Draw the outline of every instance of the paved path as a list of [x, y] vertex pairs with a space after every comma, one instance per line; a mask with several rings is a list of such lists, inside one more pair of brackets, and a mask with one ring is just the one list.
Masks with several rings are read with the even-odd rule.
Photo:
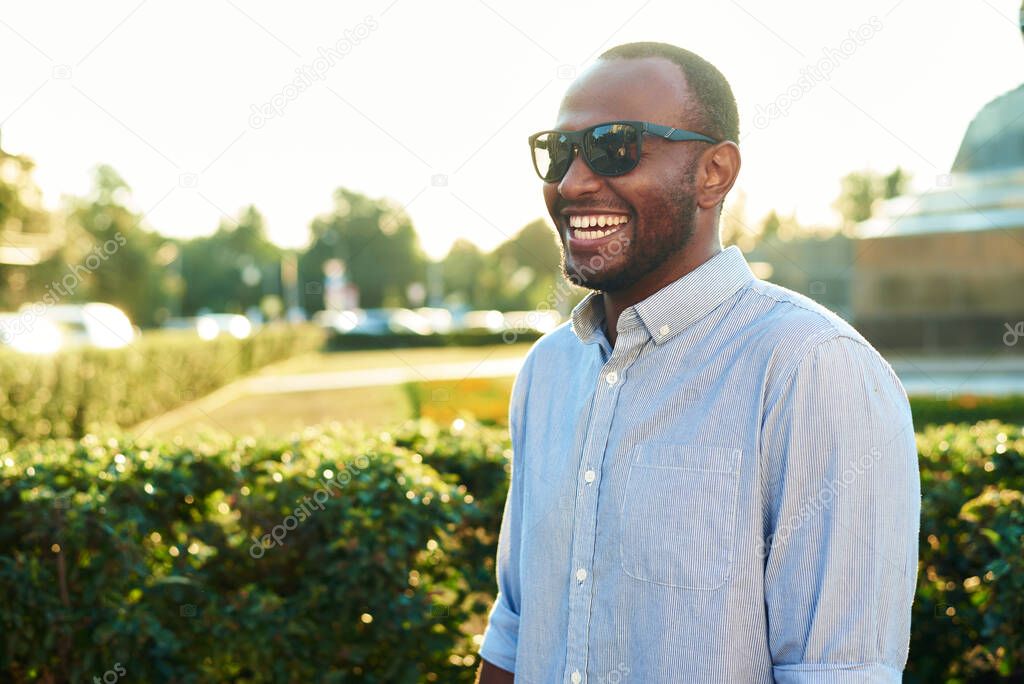
[[244, 378], [227, 385], [200, 399], [138, 424], [130, 429], [132, 434], [162, 433], [203, 416], [208, 416], [218, 409], [245, 396], [257, 394], [279, 394], [301, 392], [338, 390], [365, 387], [380, 387], [410, 382], [465, 379], [472, 378], [514, 377], [525, 360], [521, 357], [460, 362], [408, 365], [399, 367], [283, 375], [261, 375]]
[[[1006, 356], [942, 358], [905, 355], [890, 353], [887, 357], [909, 394], [940, 397], [961, 394], [991, 395], [1024, 394], [1024, 356]], [[388, 368], [271, 376], [257, 376], [236, 382], [239, 389], [250, 394], [266, 394], [329, 390], [389, 385], [418, 381], [462, 379], [468, 377], [513, 377], [524, 362], [522, 358], [503, 358], [461, 362], [412, 365]]]
[[[150, 431], [162, 432], [196, 418], [197, 414], [208, 414], [246, 395], [339, 390], [352, 388], [388, 386], [408, 382], [447, 380], [461, 380], [467, 378], [513, 377], [522, 365], [524, 358], [501, 358], [478, 361], [408, 365], [398, 367], [284, 375], [259, 375], [241, 379], [198, 400], [136, 426], [132, 430], [137, 434]], [[1024, 394], [1024, 355], [1008, 356], [937, 358], [888, 353], [887, 357], [910, 395], [948, 398], [960, 394], [989, 395]]]
[[1024, 394], [1024, 354], [945, 358], [914, 356], [891, 353], [886, 356], [903, 383], [908, 394], [946, 398], [960, 394], [972, 394], [982, 396], [996, 396], [1012, 394]]
[[246, 394], [265, 394], [329, 390], [381, 386], [421, 381], [448, 380], [459, 380], [470, 377], [478, 378], [507, 377], [515, 376], [523, 362], [524, 358], [503, 358], [463, 362], [408, 365], [400, 367], [341, 371], [326, 373], [257, 376], [239, 381]]

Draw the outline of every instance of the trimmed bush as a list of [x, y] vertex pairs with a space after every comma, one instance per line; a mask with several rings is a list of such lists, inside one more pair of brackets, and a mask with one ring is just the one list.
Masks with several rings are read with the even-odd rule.
[[914, 609], [907, 681], [930, 682], [1018, 681], [1024, 670], [1024, 456], [1024, 434], [1021, 427], [990, 421], [972, 425], [946, 425], [928, 428], [918, 435], [922, 484], [921, 560]]
[[330, 334], [327, 344], [328, 349], [334, 351], [423, 347], [438, 347], [455, 346], [466, 347], [531, 342], [540, 338], [541, 332], [526, 329], [501, 332], [470, 332], [462, 331], [440, 334], [419, 335], [413, 334], [398, 334], [376, 335], [362, 333]]
[[[459, 419], [444, 429], [428, 421], [411, 421], [383, 434], [336, 426], [308, 430], [290, 440], [263, 442], [210, 437], [172, 443], [89, 436], [79, 441], [53, 440], [7, 452], [0, 459], [0, 626], [6, 638], [0, 653], [0, 680], [74, 681], [100, 675], [118, 664], [139, 681], [196, 682], [473, 682], [478, 644], [495, 591], [494, 556], [512, 457], [506, 430]], [[1024, 668], [1024, 438], [1020, 427], [993, 422], [932, 427], [918, 435], [922, 484], [921, 556], [906, 680], [913, 682], [1013, 681]]]
[[910, 401], [916, 431], [920, 431], [930, 425], [953, 423], [973, 423], [985, 420], [995, 420], [1024, 425], [1024, 396], [1019, 395], [984, 397], [986, 396], [959, 395], [948, 399], [943, 399], [924, 396], [911, 396]]
[[[390, 435], [337, 428], [306, 431], [294, 440], [260, 444], [211, 438], [193, 445], [140, 443], [124, 438], [53, 441], [11, 452], [4, 457], [0, 502], [0, 592], [5, 598], [0, 620], [6, 643], [0, 654], [0, 679], [67, 681], [88, 679], [121, 664], [134, 680], [170, 682], [281, 681], [368, 682], [472, 681], [475, 647], [463, 625], [489, 604], [472, 596], [463, 565], [484, 546], [465, 547], [482, 512], [454, 475], [443, 478], [414, 450], [398, 446]], [[503, 451], [496, 441], [491, 454], [500, 459]]]
[[325, 333], [313, 325], [271, 325], [242, 340], [223, 335], [209, 342], [198, 339], [194, 334], [168, 331], [148, 333], [126, 348], [114, 350], [84, 348], [64, 350], [53, 356], [29, 356], [4, 349], [0, 350], [0, 443], [56, 437], [78, 438], [91, 431], [102, 431], [113, 426], [127, 427], [198, 398], [265, 364], [322, 347]]

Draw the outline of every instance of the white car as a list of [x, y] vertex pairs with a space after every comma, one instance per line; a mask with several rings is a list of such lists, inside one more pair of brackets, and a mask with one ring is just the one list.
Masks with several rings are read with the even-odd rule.
[[196, 329], [199, 336], [205, 340], [214, 339], [222, 334], [227, 334], [238, 339], [246, 339], [252, 334], [253, 326], [251, 322], [247, 317], [237, 314], [204, 314], [196, 317]]
[[6, 346], [18, 352], [32, 354], [52, 354], [59, 350], [63, 344], [63, 336], [59, 327], [51, 321], [29, 312], [15, 313], [0, 313], [0, 345]]
[[86, 346], [111, 349], [121, 348], [130, 344], [136, 339], [137, 331], [126, 314], [118, 308], [107, 303], [91, 302], [92, 303], [45, 306], [38, 303], [23, 305], [16, 314], [5, 314], [0, 320], [0, 342], [16, 350], [32, 353], [51, 353], [68, 346]]

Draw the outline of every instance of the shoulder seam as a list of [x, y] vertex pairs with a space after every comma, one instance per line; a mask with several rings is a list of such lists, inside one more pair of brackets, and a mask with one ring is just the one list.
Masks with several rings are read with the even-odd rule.
[[826, 323], [830, 328], [843, 335], [849, 336], [849, 334], [841, 329], [837, 325], [821, 312], [807, 306], [801, 302], [791, 299], [780, 299], [764, 289], [761, 285], [764, 281], [758, 281], [749, 288], [758, 295], [781, 304], [788, 304], [792, 306], [814, 314]]

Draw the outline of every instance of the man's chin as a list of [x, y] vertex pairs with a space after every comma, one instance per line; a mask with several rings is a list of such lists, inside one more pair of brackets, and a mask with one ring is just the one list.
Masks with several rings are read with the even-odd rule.
[[575, 286], [585, 289], [601, 292], [614, 292], [624, 289], [632, 285], [633, 278], [627, 273], [592, 273], [582, 274], [575, 270], [568, 268], [563, 264], [563, 277]]

